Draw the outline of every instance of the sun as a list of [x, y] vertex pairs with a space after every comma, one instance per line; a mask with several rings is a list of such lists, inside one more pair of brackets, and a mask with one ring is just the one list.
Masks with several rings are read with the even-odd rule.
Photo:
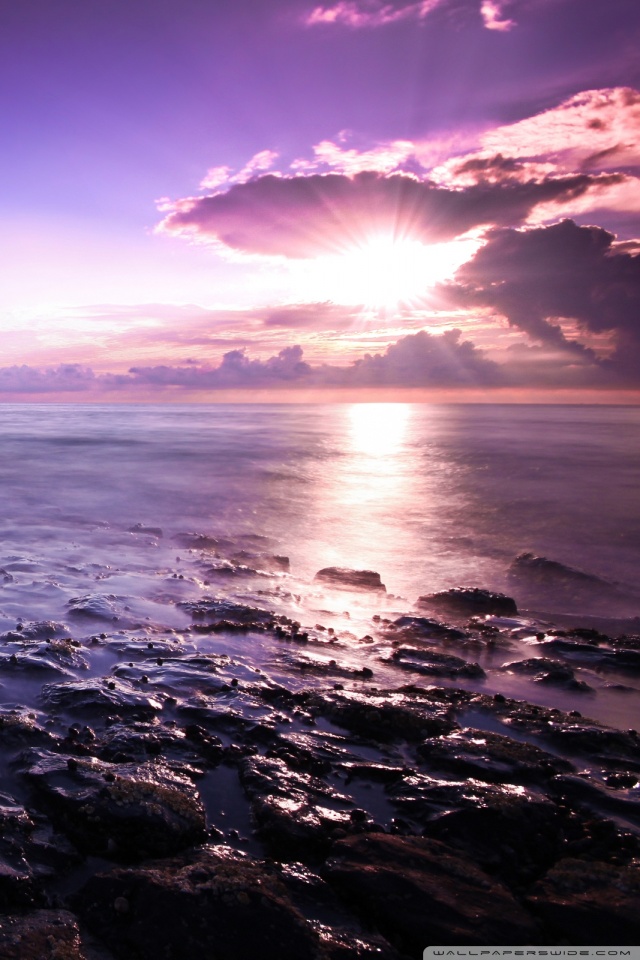
[[376, 234], [360, 244], [336, 254], [319, 257], [307, 265], [302, 282], [305, 296], [322, 300], [329, 299], [342, 304], [357, 304], [372, 310], [386, 311], [421, 300], [435, 284], [449, 278], [472, 253], [467, 239], [428, 245], [416, 239], [406, 238], [399, 239], [391, 235]]

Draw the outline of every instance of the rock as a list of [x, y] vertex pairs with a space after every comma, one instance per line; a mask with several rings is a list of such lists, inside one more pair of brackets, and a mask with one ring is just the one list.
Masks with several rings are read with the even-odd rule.
[[350, 809], [353, 805], [349, 798], [318, 778], [308, 774], [291, 770], [281, 758], [251, 757], [242, 761], [239, 768], [241, 782], [252, 803], [254, 815], [260, 829], [260, 834], [279, 859], [305, 859], [309, 853], [326, 850], [336, 829], [347, 829], [351, 824]]
[[347, 691], [327, 694], [313, 694], [307, 704], [336, 724], [360, 736], [384, 743], [397, 740], [414, 741], [430, 736], [447, 733], [457, 725], [450, 717], [447, 709], [434, 702], [418, 702], [403, 693], [386, 693], [366, 694]]
[[42, 909], [19, 915], [3, 915], [0, 924], [0, 957], [4, 960], [86, 960], [86, 956], [82, 948], [77, 920], [74, 915], [64, 910], [46, 910]]
[[520, 906], [505, 887], [443, 844], [426, 838], [366, 834], [347, 838], [335, 844], [333, 856], [322, 873], [347, 902], [352, 904], [366, 922], [378, 930], [405, 955], [419, 957], [427, 944], [456, 946], [536, 942], [536, 927], [531, 915]]
[[70, 599], [68, 603], [70, 614], [88, 618], [103, 619], [112, 621], [118, 619], [119, 610], [118, 599], [120, 599], [113, 595], [94, 594]]
[[[93, 876], [74, 899], [74, 906], [88, 926], [119, 957], [134, 957], [138, 960], [192, 960], [209, 957], [224, 960], [259, 957], [263, 960], [296, 960], [319, 957], [319, 937], [296, 908], [277, 874], [250, 858], [235, 854], [226, 847], [206, 847], [182, 857], [151, 863], [134, 869], [117, 869]], [[121, 897], [127, 901], [128, 909], [124, 912], [115, 906]]]
[[216, 627], [226, 629], [240, 629], [247, 632], [251, 630], [261, 630], [272, 627], [276, 620], [274, 612], [224, 599], [205, 597], [198, 601], [187, 601], [178, 603], [179, 607], [189, 612], [194, 620], [200, 621], [206, 619], [211, 632], [215, 632]]
[[463, 587], [458, 587], [443, 591], [419, 597], [417, 606], [462, 616], [474, 616], [484, 614], [503, 616], [517, 615], [518, 611], [515, 601], [510, 597], [500, 593], [496, 593], [479, 588]]
[[499, 669], [506, 672], [529, 675], [533, 675], [534, 682], [551, 685], [561, 686], [574, 691], [591, 692], [592, 688], [583, 681], [576, 680], [573, 670], [567, 665], [549, 658], [541, 657], [505, 663]]
[[107, 677], [57, 683], [44, 684], [40, 697], [49, 710], [68, 712], [74, 714], [104, 717], [109, 715], [134, 716], [140, 719], [149, 719], [163, 708], [165, 697], [162, 693], [149, 694], [124, 681]]
[[368, 570], [354, 570], [349, 568], [333, 567], [328, 567], [322, 569], [315, 574], [314, 581], [345, 589], [363, 591], [386, 592], [386, 587], [381, 581], [380, 575], [376, 572]]
[[416, 748], [417, 755], [424, 761], [426, 771], [435, 770], [447, 770], [459, 777], [470, 777], [492, 783], [505, 784], [545, 784], [554, 776], [571, 771], [573, 767], [567, 760], [543, 751], [539, 747], [498, 734], [475, 729], [468, 728], [450, 733], [447, 737], [430, 738]]
[[163, 538], [163, 532], [161, 528], [157, 527], [147, 526], [141, 523], [137, 523], [128, 529], [128, 532], [143, 534], [157, 538]]
[[640, 867], [637, 863], [622, 867], [592, 860], [562, 859], [533, 888], [527, 900], [528, 904], [548, 925], [552, 935], [573, 945], [599, 945], [634, 946], [640, 942], [640, 920], [638, 914], [638, 904], [640, 897]]
[[401, 632], [404, 640], [416, 639], [440, 641], [445, 640], [465, 640], [468, 636], [465, 632], [455, 627], [432, 618], [411, 616], [407, 615], [394, 620], [391, 625], [393, 629]]
[[476, 663], [472, 663], [458, 657], [414, 648], [400, 647], [395, 650], [391, 657], [383, 662], [392, 663], [401, 668], [423, 674], [436, 676], [480, 678], [485, 677], [485, 671]]
[[44, 807], [54, 822], [82, 851], [125, 861], [134, 861], [148, 857], [172, 854], [204, 838], [205, 818], [203, 805], [191, 781], [159, 763], [127, 764], [110, 764], [98, 760], [63, 756], [45, 751], [32, 751], [26, 755], [24, 777], [33, 791], [38, 803]]

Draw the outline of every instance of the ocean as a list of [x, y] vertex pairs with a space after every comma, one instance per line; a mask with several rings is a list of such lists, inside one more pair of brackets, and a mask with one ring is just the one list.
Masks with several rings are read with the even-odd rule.
[[[640, 615], [640, 408], [611, 406], [400, 404], [340, 405], [2, 405], [0, 415], [0, 632], [37, 621], [54, 621], [81, 638], [104, 623], [135, 636], [184, 629], [191, 620], [179, 603], [209, 595], [269, 606], [313, 625], [317, 619], [345, 630], [345, 617], [363, 624], [372, 616], [397, 616], [412, 610], [418, 596], [461, 585], [504, 591], [515, 598], [523, 616], [632, 618]], [[312, 577], [327, 565], [378, 571], [387, 594], [361, 597], [323, 596]], [[558, 563], [567, 577], [514, 575], [513, 560], [524, 552]], [[98, 597], [95, 622], [78, 618], [74, 601]], [[274, 662], [246, 644], [241, 652], [246, 661], [274, 667]], [[29, 690], [3, 677], [5, 702]]]

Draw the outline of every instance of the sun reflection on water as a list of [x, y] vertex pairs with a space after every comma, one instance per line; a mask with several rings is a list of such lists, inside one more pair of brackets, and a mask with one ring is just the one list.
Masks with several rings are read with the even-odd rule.
[[406, 435], [410, 413], [410, 405], [401, 403], [373, 403], [369, 404], [354, 404], [348, 410], [350, 433], [351, 452], [364, 454], [373, 458], [381, 458], [391, 456], [400, 448]]

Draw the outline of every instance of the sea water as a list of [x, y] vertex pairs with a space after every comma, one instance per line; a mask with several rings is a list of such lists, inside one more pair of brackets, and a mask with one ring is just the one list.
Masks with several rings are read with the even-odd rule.
[[[640, 407], [597, 406], [396, 404], [258, 405], [2, 405], [0, 415], [0, 631], [35, 620], [68, 621], [70, 602], [79, 596], [108, 595], [128, 614], [117, 621], [123, 627], [176, 630], [189, 621], [179, 601], [224, 594], [259, 604], [260, 597], [287, 598], [301, 620], [346, 613], [347, 600], [319, 597], [312, 577], [319, 569], [331, 565], [377, 571], [388, 589], [379, 611], [410, 612], [418, 596], [462, 584], [509, 592], [518, 602], [520, 586], [509, 577], [510, 564], [523, 551], [543, 556], [615, 585], [616, 595], [593, 592], [588, 613], [612, 618], [640, 615]], [[258, 580], [231, 565], [212, 579], [205, 574], [199, 543], [208, 544], [208, 559], [232, 550], [247, 557], [288, 556], [289, 572], [261, 572]], [[547, 585], [530, 587], [526, 605], [550, 614], [581, 614]], [[261, 560], [246, 560], [246, 566], [260, 569]]]

